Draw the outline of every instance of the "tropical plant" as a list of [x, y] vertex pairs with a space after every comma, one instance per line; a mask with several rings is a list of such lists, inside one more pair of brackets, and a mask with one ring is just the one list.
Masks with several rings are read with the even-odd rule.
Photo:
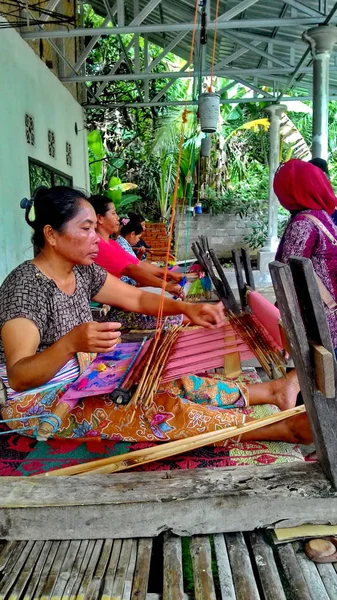
[[119, 173], [123, 168], [125, 164], [124, 160], [107, 150], [104, 146], [102, 134], [99, 130], [93, 130], [88, 135], [89, 160], [89, 164], [91, 187], [92, 194], [104, 194], [113, 201], [118, 212], [123, 214], [129, 209], [141, 198], [135, 194], [125, 194], [124, 192], [137, 188], [136, 183], [123, 183], [119, 177]]

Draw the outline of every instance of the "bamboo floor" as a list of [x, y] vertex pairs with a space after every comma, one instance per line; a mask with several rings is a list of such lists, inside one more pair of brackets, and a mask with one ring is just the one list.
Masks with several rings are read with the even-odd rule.
[[337, 564], [316, 564], [309, 561], [303, 553], [302, 542], [274, 545], [268, 531], [261, 530], [253, 533], [229, 533], [181, 538], [170, 534], [165, 534], [155, 538], [56, 541], [0, 542], [0, 599], [7, 600], [71, 600], [237, 600], [337, 600]]

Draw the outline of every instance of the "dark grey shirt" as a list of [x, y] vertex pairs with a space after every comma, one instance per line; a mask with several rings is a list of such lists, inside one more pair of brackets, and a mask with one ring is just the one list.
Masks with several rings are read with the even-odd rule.
[[[79, 265], [74, 267], [74, 272], [76, 280], [76, 285], [74, 293], [69, 295], [61, 291], [54, 281], [45, 276], [31, 261], [26, 261], [11, 272], [0, 287], [0, 331], [7, 321], [21, 317], [32, 320], [38, 328], [40, 335], [40, 344], [37, 351], [44, 350], [66, 334], [76, 325], [93, 320], [90, 308], [90, 300], [97, 294], [104, 284], [107, 276], [107, 272], [96, 264], [88, 266]], [[4, 362], [3, 344], [0, 340], [0, 363]]]

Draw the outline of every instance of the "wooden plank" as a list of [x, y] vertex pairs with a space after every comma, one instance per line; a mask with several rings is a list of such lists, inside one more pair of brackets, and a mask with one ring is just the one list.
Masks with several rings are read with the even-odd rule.
[[66, 551], [60, 574], [57, 578], [54, 585], [53, 592], [53, 598], [59, 598], [63, 597], [63, 595], [69, 582], [71, 575], [78, 553], [81, 543], [79, 540], [72, 540], [69, 545]]
[[131, 554], [129, 563], [126, 574], [125, 579], [123, 594], [121, 600], [130, 600], [131, 596], [133, 581], [136, 563], [137, 553], [137, 540], [133, 538], [132, 543]]
[[3, 542], [2, 544], [0, 556], [0, 574], [1, 574], [5, 567], [12, 553], [17, 553], [17, 547], [20, 543], [16, 541], [11, 541], [13, 542], [6, 542], [8, 543]]
[[138, 549], [135, 569], [131, 599], [134, 600], [146, 600], [147, 594], [149, 575], [151, 558], [152, 548], [152, 538], [142, 538], [138, 540]]
[[[41, 541], [35, 542], [27, 556], [27, 558], [22, 567], [18, 569], [19, 573], [14, 585], [10, 590], [10, 598], [12, 599], [21, 598], [21, 594], [25, 589], [33, 571], [42, 549], [44, 544], [45, 543]], [[16, 566], [17, 569], [18, 562]]]
[[0, 583], [0, 599], [5, 600], [7, 594], [17, 577], [20, 570], [28, 556], [33, 546], [33, 542], [26, 542], [28, 543], [21, 542], [18, 546], [18, 554], [12, 554], [3, 572], [2, 579]]
[[264, 595], [264, 600], [286, 600], [285, 594], [275, 560], [272, 547], [265, 539], [265, 534], [260, 532], [255, 532], [250, 534], [249, 538], [252, 549], [257, 570], [259, 574], [261, 585]]
[[101, 596], [100, 592], [103, 580], [109, 561], [113, 544], [113, 540], [109, 539], [104, 541], [101, 553], [99, 558], [98, 563], [91, 581], [85, 594], [85, 600], [98, 600]]
[[250, 288], [250, 289], [255, 290], [255, 283], [252, 269], [249, 251], [245, 248], [241, 248], [241, 257], [244, 270], [247, 284]]
[[71, 594], [81, 568], [84, 558], [86, 554], [89, 543], [89, 540], [82, 540], [77, 553], [69, 576], [63, 593], [62, 600], [69, 600]]
[[[331, 352], [331, 339], [329, 347], [328, 341], [329, 333], [323, 333], [328, 324], [323, 325], [325, 315], [320, 313], [317, 309], [312, 307], [312, 314], [305, 317], [307, 329], [305, 329], [298, 303], [300, 300], [302, 313], [305, 316], [309, 307], [304, 308], [303, 302], [308, 300], [309, 293], [307, 284], [308, 268], [307, 264], [304, 279], [300, 268], [296, 270], [296, 279], [298, 276], [303, 288], [307, 286], [307, 291], [300, 294], [298, 298], [295, 292], [294, 283], [289, 266], [276, 262], [269, 265], [283, 324], [286, 330], [291, 349], [291, 353], [298, 376], [303, 399], [306, 406], [309, 421], [318, 458], [323, 469], [334, 485], [337, 486], [337, 439], [335, 432], [337, 425], [337, 402], [330, 401], [314, 387], [314, 369], [308, 341], [309, 328], [310, 326], [310, 341], [324, 346], [327, 350]], [[309, 325], [310, 317], [313, 322], [317, 318], [315, 324]], [[315, 279], [311, 287], [317, 286]], [[303, 262], [295, 264], [303, 267]], [[322, 333], [318, 330], [322, 325]], [[291, 266], [294, 270], [294, 262]], [[299, 294], [298, 281], [297, 290]]]
[[334, 358], [332, 354], [321, 345], [311, 344], [315, 368], [315, 380], [317, 389], [328, 399], [335, 399], [336, 391], [335, 387], [334, 366]]
[[232, 575], [230, 567], [229, 559], [224, 535], [222, 534], [217, 534], [213, 535], [216, 558], [219, 580], [222, 598], [228, 600], [236, 600], [235, 592]]
[[[2, 539], [45, 539], [46, 535], [51, 539], [100, 539], [128, 537], [152, 537], [169, 530], [178, 535], [189, 535], [244, 530], [270, 526], [289, 527], [306, 523], [337, 523], [337, 492], [333, 490], [319, 464], [299, 462], [290, 464], [266, 466], [228, 467], [221, 469], [198, 469], [190, 471], [116, 473], [112, 476], [96, 475], [80, 477], [59, 477], [56, 485], [54, 479], [18, 477], [2, 477], [2, 492], [0, 500], [0, 526]], [[253, 501], [254, 511], [250, 510]]]
[[298, 600], [313, 600], [299, 564], [298, 562], [292, 545], [289, 543], [287, 544], [276, 546], [276, 551], [279, 557], [287, 584], [287, 590], [289, 597]]
[[232, 256], [234, 269], [236, 277], [237, 284], [240, 300], [242, 310], [247, 306], [246, 298], [246, 288], [245, 283], [243, 278], [241, 258], [238, 250], [232, 250]]
[[101, 553], [104, 543], [102, 539], [97, 539], [96, 541], [89, 560], [79, 587], [77, 591], [77, 600], [83, 600], [87, 598], [87, 594], [94, 575], [95, 570], [96, 570]]
[[45, 566], [48, 556], [53, 544], [57, 546], [58, 542], [45, 541], [43, 545], [40, 555], [37, 561], [31, 577], [27, 587], [25, 591], [24, 600], [30, 600], [40, 597], [37, 595], [35, 595], [35, 592], [41, 579], [43, 579], [45, 571]]
[[47, 577], [40, 596], [41, 600], [48, 600], [52, 594], [54, 586], [57, 580], [62, 569], [63, 562], [68, 549], [70, 544], [69, 540], [62, 540], [59, 545], [53, 561], [52, 561], [50, 570]]
[[111, 598], [113, 585], [121, 551], [122, 545], [122, 540], [117, 538], [114, 542], [110, 559], [105, 576], [103, 589], [102, 592], [102, 600], [108, 600]]
[[122, 600], [123, 598], [124, 587], [129, 565], [131, 559], [133, 543], [133, 539], [126, 539], [122, 541], [122, 545], [118, 563], [117, 570], [115, 575], [115, 579], [113, 584], [112, 593], [113, 600]]
[[323, 582], [329, 597], [331, 600], [335, 600], [337, 597], [337, 574], [332, 564], [317, 564], [317, 569]]
[[181, 538], [167, 533], [164, 537], [163, 554], [164, 552], [163, 595], [163, 600], [183, 600], [184, 596], [183, 574], [182, 561], [182, 555]]
[[[241, 366], [240, 353], [237, 351], [224, 355], [224, 373], [225, 377], [231, 378], [235, 378], [242, 374], [242, 370]], [[235, 335], [225, 336], [225, 342], [236, 342], [238, 337], [234, 334]]]
[[81, 561], [75, 566], [77, 567], [75, 573], [76, 577], [73, 583], [73, 586], [70, 592], [70, 598], [72, 599], [76, 597], [78, 593], [84, 577], [94, 550], [96, 542], [94, 540], [90, 540], [86, 546], [84, 551], [84, 555]]
[[292, 544], [294, 548], [298, 562], [302, 571], [305, 580], [313, 598], [321, 600], [330, 600], [322, 580], [318, 572], [316, 564], [308, 559], [303, 551], [300, 547], [300, 543], [295, 543]]
[[225, 536], [229, 557], [236, 595], [236, 600], [260, 600], [260, 596], [258, 590], [249, 556], [249, 552], [242, 533], [228, 533]]
[[210, 540], [208, 536], [193, 536], [190, 541], [190, 550], [193, 568], [194, 590], [195, 600], [216, 600], [216, 596], [215, 591], [212, 570], [212, 564]]

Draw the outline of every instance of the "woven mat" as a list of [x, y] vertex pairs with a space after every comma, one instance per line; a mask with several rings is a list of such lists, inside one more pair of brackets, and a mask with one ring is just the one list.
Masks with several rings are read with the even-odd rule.
[[[150, 443], [140, 443], [116, 442], [104, 440], [80, 442], [70, 439], [52, 439], [45, 442], [38, 442], [34, 439], [13, 433], [0, 436], [0, 476], [27, 476], [42, 473], [53, 469], [80, 464], [88, 461], [117, 455], [155, 445]], [[305, 460], [298, 446], [283, 442], [250, 442], [238, 443], [230, 441], [223, 446], [210, 446], [201, 448], [187, 454], [183, 454], [137, 468], [133, 470], [142, 471], [204, 468], [246, 465], [275, 464]], [[257, 418], [278, 412], [278, 408], [270, 405], [261, 405], [240, 410], [252, 417]], [[251, 383], [261, 381], [256, 373], [252, 371], [242, 376], [239, 380]]]

